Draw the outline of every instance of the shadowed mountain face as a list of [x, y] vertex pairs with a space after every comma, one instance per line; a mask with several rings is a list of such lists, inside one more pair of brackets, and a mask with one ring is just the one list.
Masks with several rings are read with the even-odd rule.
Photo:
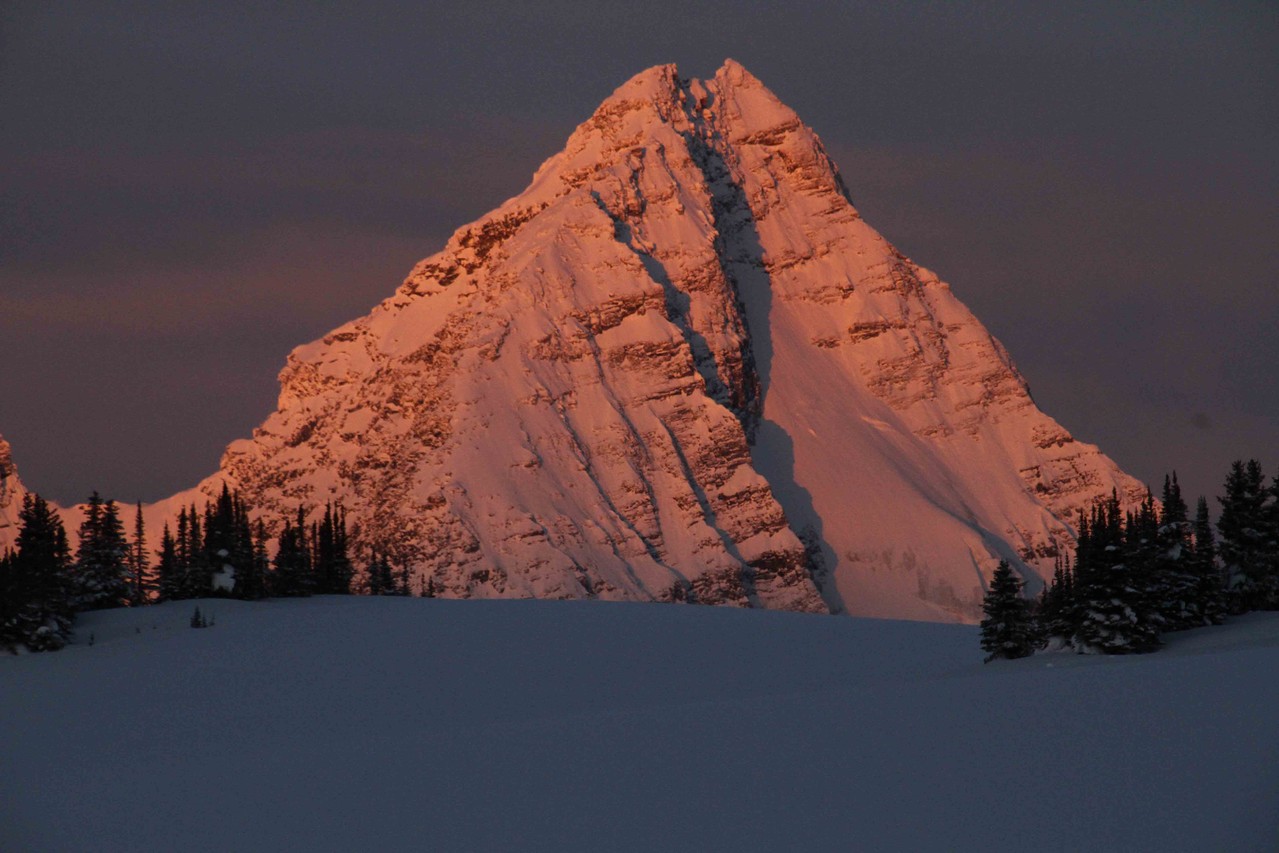
[[[387, 551], [447, 596], [669, 600], [938, 620], [975, 619], [983, 582], [1002, 556], [1034, 580], [1072, 536], [1069, 524], [1079, 509], [1115, 489], [1130, 503], [1145, 489], [1037, 409], [1006, 352], [935, 275], [911, 263], [861, 220], [817, 136], [741, 66], [729, 60], [710, 81], [683, 80], [673, 65], [649, 69], [619, 88], [538, 172], [525, 192], [455, 234], [443, 251], [419, 263], [395, 294], [363, 317], [290, 354], [277, 409], [249, 439], [232, 444], [204, 492], [230, 481], [268, 518], [337, 498], [347, 507], [358, 552]], [[153, 531], [174, 501], [151, 510]]]

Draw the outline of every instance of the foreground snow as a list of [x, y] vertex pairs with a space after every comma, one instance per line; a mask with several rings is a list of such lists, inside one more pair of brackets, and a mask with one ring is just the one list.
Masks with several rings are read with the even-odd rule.
[[805, 850], [822, 849], [1269, 850], [1279, 841], [1279, 617], [1257, 614], [1220, 628], [1174, 637], [1167, 650], [1145, 658], [1103, 659], [1056, 655], [982, 666], [973, 627], [674, 606], [563, 602], [320, 598], [294, 601], [199, 603], [217, 622], [207, 631], [188, 628], [192, 603], [91, 614], [80, 622], [77, 645], [57, 654], [0, 658], [0, 850]]

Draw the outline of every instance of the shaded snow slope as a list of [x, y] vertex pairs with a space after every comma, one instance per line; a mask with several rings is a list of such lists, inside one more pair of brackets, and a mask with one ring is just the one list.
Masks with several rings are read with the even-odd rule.
[[150, 509], [152, 532], [180, 505], [231, 482], [270, 520], [338, 498], [349, 510], [356, 552], [386, 551], [447, 596], [670, 600], [947, 621], [977, 619], [982, 588], [1000, 558], [1009, 558], [1036, 585], [1071, 534], [1076, 512], [1117, 488], [1126, 506], [1145, 491], [1096, 448], [1077, 441], [1037, 407], [1003, 349], [936, 276], [910, 262], [861, 219], [815, 133], [744, 68], [730, 60], [710, 80], [684, 80], [673, 65], [650, 68], [616, 90], [538, 171], [527, 190], [453, 235], [443, 251], [418, 263], [397, 292], [366, 315], [293, 352], [282, 373], [278, 409], [247, 439], [230, 445], [218, 472], [193, 492]]
[[259, 602], [199, 601], [217, 624], [206, 631], [187, 628], [193, 602], [85, 615], [75, 645], [58, 654], [0, 658], [0, 848], [7, 851], [298, 850], [1015, 850], [1270, 851], [1279, 835], [1279, 743], [1272, 712], [1279, 704], [1279, 618], [1267, 613], [1177, 637], [1158, 655], [1123, 659], [1055, 655], [982, 666], [974, 628], [723, 609], [579, 602], [456, 602], [437, 599], [321, 599]]

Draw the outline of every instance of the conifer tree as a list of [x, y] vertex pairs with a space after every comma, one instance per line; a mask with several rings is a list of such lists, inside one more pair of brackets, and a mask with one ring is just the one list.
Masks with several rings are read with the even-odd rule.
[[385, 553], [375, 553], [366, 571], [365, 587], [368, 595], [378, 596], [395, 594], [396, 582], [390, 562]]
[[89, 610], [122, 606], [128, 602], [130, 594], [129, 573], [127, 563], [129, 548], [115, 501], [103, 502], [95, 490], [88, 502], [85, 519], [80, 528], [75, 568], [78, 588], [76, 608]]
[[259, 520], [257, 537], [252, 534], [246, 510], [241, 506], [237, 513], [234, 562], [235, 570], [233, 596], [247, 600], [256, 600], [266, 597], [269, 567], [266, 544], [266, 533], [264, 524]]
[[171, 588], [172, 592], [167, 598], [171, 600], [186, 599], [188, 586], [186, 578], [191, 564], [192, 554], [190, 532], [190, 521], [188, 517], [186, 507], [181, 507], [178, 515], [176, 536], [175, 540], [174, 561]]
[[1279, 606], [1279, 585], [1276, 581], [1277, 546], [1273, 490], [1266, 488], [1260, 464], [1255, 459], [1247, 462], [1237, 461], [1233, 463], [1225, 483], [1225, 495], [1217, 499], [1223, 505], [1217, 528], [1220, 534], [1218, 552], [1224, 565], [1232, 608], [1236, 613]]
[[[167, 601], [181, 598], [182, 576], [179, 566], [178, 547], [166, 521], [163, 528], [161, 546], [157, 554], [157, 601]], [[185, 524], [185, 511], [180, 516], [180, 526]]]
[[1194, 536], [1190, 570], [1195, 579], [1196, 599], [1196, 608], [1205, 625], [1218, 625], [1224, 622], [1228, 609], [1223, 579], [1217, 564], [1215, 540], [1206, 497], [1200, 496], [1197, 503], [1195, 520], [1193, 526]]
[[70, 635], [75, 591], [70, 552], [64, 527], [59, 517], [39, 495], [26, 494], [20, 514], [16, 550], [5, 555], [0, 575], [0, 642], [0, 647], [14, 648], [22, 644], [32, 651], [54, 650], [62, 647]]
[[145, 533], [141, 502], [137, 502], [135, 512], [134, 529], [129, 551], [128, 566], [130, 587], [129, 602], [131, 606], [139, 606], [148, 603], [154, 583], [150, 575], [150, 564], [147, 558]]
[[187, 508], [187, 532], [186, 561], [180, 572], [182, 593], [181, 597], [186, 599], [206, 597], [211, 594], [213, 567], [206, 545], [205, 528], [201, 522], [201, 515], [194, 503]]
[[1174, 631], [1203, 625], [1203, 620], [1199, 600], [1197, 578], [1192, 568], [1191, 527], [1188, 517], [1188, 508], [1182, 496], [1176, 473], [1165, 477], [1157, 535], [1157, 551], [1155, 555], [1153, 584], [1154, 602], [1162, 630]]
[[19, 609], [24, 603], [21, 598], [22, 594], [14, 568], [15, 555], [11, 549], [5, 549], [0, 555], [0, 650], [12, 650], [18, 641], [15, 628], [11, 625], [16, 619]]
[[315, 527], [314, 539], [315, 543], [314, 555], [316, 584], [316, 592], [320, 594], [329, 594], [335, 592], [336, 581], [332, 574], [335, 549], [332, 506], [327, 502], [322, 520]]
[[103, 500], [95, 489], [85, 504], [85, 514], [77, 532], [78, 543], [74, 563], [72, 568], [75, 587], [72, 600], [72, 607], [77, 610], [92, 609], [91, 603], [97, 596], [93, 586], [97, 578], [86, 577], [86, 568], [93, 560], [102, 518]]
[[1041, 595], [1037, 616], [1037, 620], [1042, 643], [1049, 648], [1055, 648], [1065, 644], [1073, 633], [1068, 617], [1073, 596], [1073, 575], [1067, 557], [1059, 554], [1055, 559], [1054, 573], [1050, 583], [1045, 587]]
[[339, 503], [334, 509], [332, 518], [333, 538], [333, 553], [330, 571], [333, 592], [340, 594], [350, 594], [354, 571], [349, 555], [346, 511]]
[[231, 541], [229, 563], [233, 568], [233, 578], [232, 595], [239, 598], [253, 600], [266, 597], [266, 565], [256, 559], [255, 543], [247, 506], [237, 490], [230, 494], [230, 519]]
[[[1158, 628], [1149, 611], [1149, 596], [1146, 578], [1129, 567], [1127, 560], [1134, 555], [1139, 559], [1145, 547], [1139, 540], [1129, 545], [1125, 540], [1125, 526], [1117, 495], [1113, 491], [1110, 499], [1095, 506], [1087, 526], [1087, 539], [1081, 538], [1076, 559], [1076, 577], [1070, 617], [1073, 633], [1070, 644], [1081, 653], [1117, 654], [1153, 651], [1158, 645]], [[1140, 538], [1142, 530], [1150, 526], [1149, 509], [1133, 520], [1132, 533]]]
[[257, 600], [274, 593], [272, 586], [275, 581], [267, 548], [268, 536], [264, 522], [259, 518], [256, 526], [251, 528], [246, 514], [242, 521], [245, 531], [252, 531], [248, 537], [248, 556], [243, 569], [237, 568], [234, 595], [245, 600]]
[[1014, 659], [1030, 655], [1036, 647], [1036, 632], [1027, 601], [1022, 596], [1022, 581], [1012, 570], [1007, 561], [1001, 560], [994, 574], [990, 587], [983, 600], [983, 612], [985, 617], [981, 623], [981, 648], [988, 653], [986, 662], [998, 658]]
[[233, 590], [235, 574], [240, 567], [240, 558], [248, 556], [240, 553], [237, 532], [237, 502], [224, 481], [220, 494], [213, 503], [206, 503], [203, 551], [209, 572], [209, 584], [210, 592]]
[[401, 567], [399, 572], [395, 574], [395, 579], [391, 595], [407, 597], [411, 595], [410, 576], [410, 571], [406, 562]]
[[347, 553], [345, 522], [345, 514], [340, 505], [326, 504], [325, 512], [320, 522], [313, 525], [313, 558], [317, 592], [328, 594], [348, 594], [350, 590], [352, 570]]
[[[1162, 547], [1159, 528], [1159, 514], [1152, 495], [1148, 489], [1147, 494], [1135, 512], [1129, 513], [1123, 529], [1120, 550], [1128, 575], [1126, 587], [1130, 590], [1129, 604], [1158, 632], [1166, 629], [1168, 621], [1163, 610], [1163, 604], [1172, 581], [1163, 574], [1164, 566], [1160, 559]], [[1117, 495], [1114, 500], [1117, 507]]]
[[[305, 596], [311, 593], [307, 555], [305, 527], [294, 526], [287, 518], [277, 540], [277, 550], [273, 562], [274, 568], [270, 585], [272, 595], [286, 597]], [[299, 518], [303, 517], [299, 512]]]

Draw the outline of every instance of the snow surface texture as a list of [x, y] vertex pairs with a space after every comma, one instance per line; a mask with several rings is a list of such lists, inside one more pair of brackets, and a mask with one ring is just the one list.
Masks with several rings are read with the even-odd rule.
[[[84, 614], [73, 645], [59, 654], [0, 658], [0, 849], [7, 851], [299, 850], [744, 851], [754, 850], [1273, 851], [1279, 841], [1279, 736], [1272, 721], [1279, 702], [1279, 616], [1256, 613], [1221, 627], [1174, 635], [1158, 655], [1124, 659], [1052, 655], [982, 666], [974, 627], [733, 610], [587, 602], [482, 602], [373, 598], [320, 598], [254, 603], [214, 600]], [[187, 627], [195, 604], [216, 624], [200, 631]]]
[[948, 621], [976, 621], [984, 582], [1001, 557], [1013, 561], [1035, 590], [1059, 549], [1071, 542], [1076, 511], [1116, 488], [1129, 506], [1145, 488], [1038, 410], [1003, 348], [935, 275], [911, 263], [861, 220], [815, 134], [743, 67], [730, 60], [708, 81], [681, 79], [673, 65], [650, 68], [619, 88], [537, 173], [527, 190], [453, 236], [443, 251], [419, 263], [396, 293], [365, 316], [292, 353], [282, 374], [279, 407], [249, 439], [230, 445], [220, 471], [192, 492], [151, 508], [152, 532], [185, 501], [206, 499], [227, 481], [272, 519], [337, 498], [349, 511], [357, 553], [386, 550], [447, 596], [673, 600]]

